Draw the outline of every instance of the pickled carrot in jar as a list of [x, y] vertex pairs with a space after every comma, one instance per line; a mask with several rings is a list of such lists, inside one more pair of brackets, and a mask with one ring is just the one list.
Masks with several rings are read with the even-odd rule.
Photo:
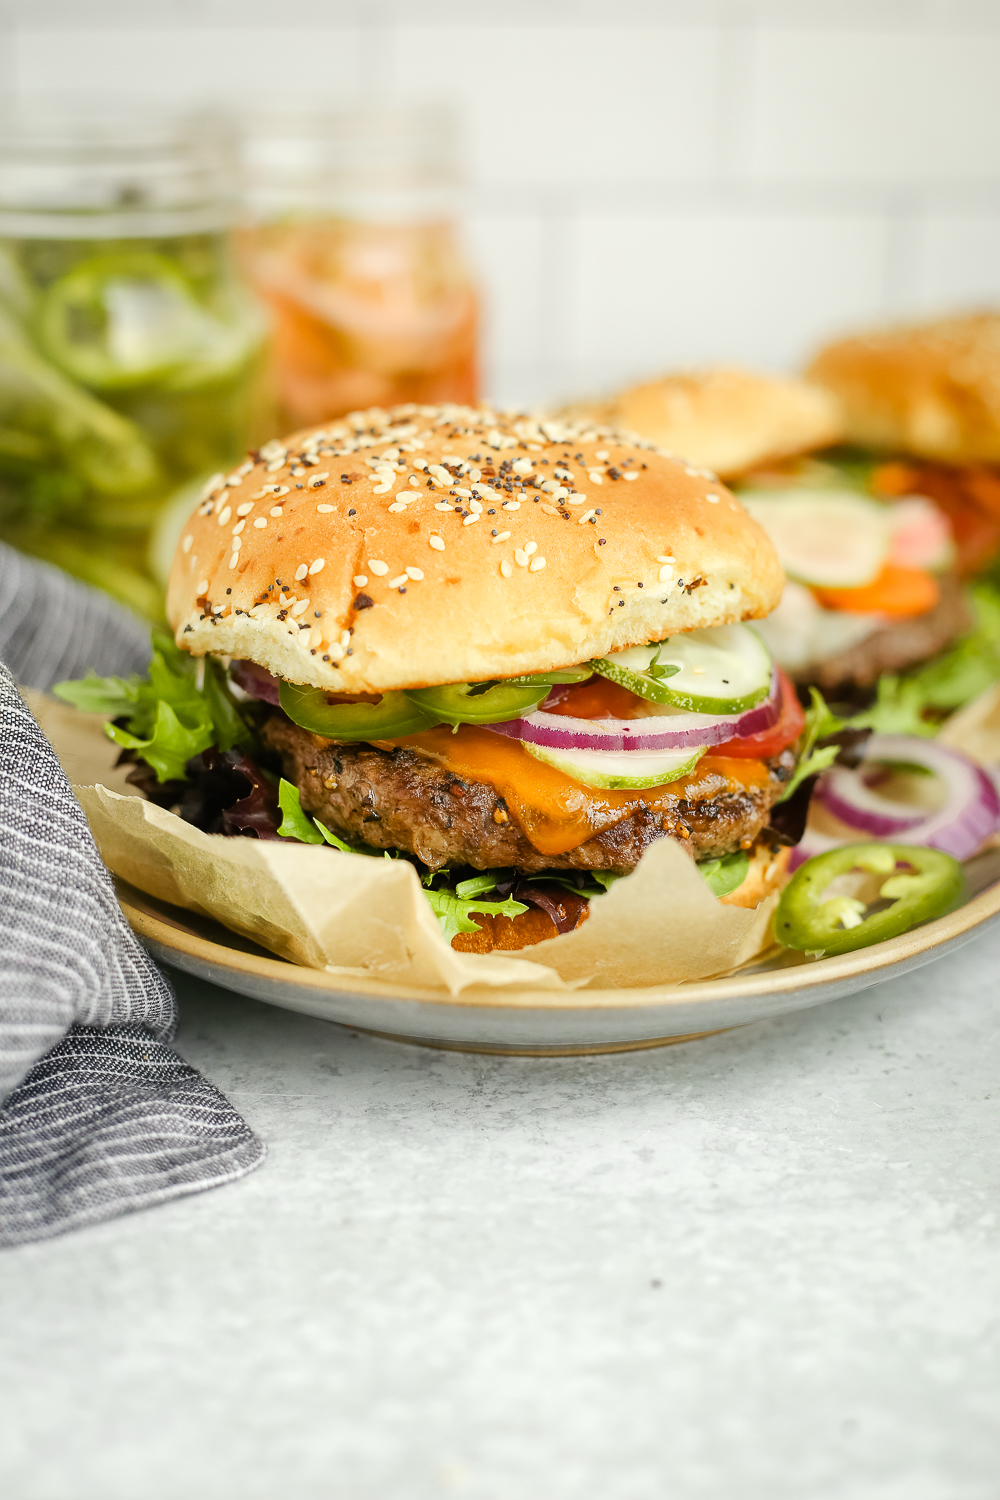
[[288, 427], [310, 425], [351, 410], [402, 403], [474, 402], [478, 394], [477, 345], [478, 308], [476, 294], [449, 222], [398, 225], [331, 219], [266, 223], [244, 231], [243, 241], [249, 275], [273, 314], [274, 372], [278, 398]]

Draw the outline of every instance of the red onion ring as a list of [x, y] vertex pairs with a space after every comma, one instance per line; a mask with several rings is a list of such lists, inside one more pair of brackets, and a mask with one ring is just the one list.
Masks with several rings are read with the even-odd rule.
[[537, 711], [518, 719], [483, 726], [493, 732], [537, 744], [560, 749], [586, 749], [613, 752], [632, 750], [666, 750], [705, 747], [768, 730], [777, 722], [781, 711], [781, 688], [776, 671], [772, 674], [770, 694], [764, 702], [742, 713], [718, 716], [690, 712], [631, 720], [612, 718], [588, 720]]
[[247, 660], [237, 660], [230, 663], [230, 674], [234, 682], [250, 697], [280, 707], [279, 691], [280, 680], [255, 663]]
[[[936, 848], [962, 861], [972, 856], [1000, 823], [1000, 796], [994, 783], [985, 770], [960, 752], [926, 739], [902, 735], [872, 735], [864, 746], [862, 764], [855, 770], [837, 767], [821, 776], [814, 794], [835, 817], [866, 838], [900, 835], [905, 843]], [[898, 805], [881, 798], [861, 779], [865, 762], [917, 763], [943, 779], [947, 794], [943, 806], [932, 814], [902, 813]], [[808, 830], [800, 844], [793, 850], [790, 865], [793, 869], [816, 854], [852, 841]]]
[[881, 796], [865, 782], [861, 770], [835, 765], [823, 775], [821, 783], [817, 787], [817, 796], [831, 813], [848, 826], [858, 828], [876, 838], [890, 839], [915, 827], [924, 821], [928, 814], [918, 808], [906, 808]]

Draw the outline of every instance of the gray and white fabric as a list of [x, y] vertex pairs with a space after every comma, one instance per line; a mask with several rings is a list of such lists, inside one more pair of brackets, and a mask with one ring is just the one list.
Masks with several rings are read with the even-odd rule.
[[[51, 749], [18, 693], [12, 673], [0, 665], [0, 1245], [18, 1245], [235, 1179], [260, 1163], [265, 1149], [221, 1093], [170, 1049], [178, 1015], [172, 990], [128, 928], [80, 807]], [[28, 686], [47, 686], [63, 675], [80, 675], [91, 664], [101, 672], [140, 669], [149, 648], [143, 626], [93, 592], [17, 556], [13, 572], [15, 596], [37, 604], [34, 629], [11, 617], [8, 563], [0, 552], [0, 651], [8, 650]]]
[[107, 597], [52, 566], [29, 559], [0, 542], [0, 658], [21, 685], [46, 690], [55, 682], [82, 674], [91, 666], [100, 676], [144, 671], [150, 656], [149, 630], [133, 614], [114, 605]]

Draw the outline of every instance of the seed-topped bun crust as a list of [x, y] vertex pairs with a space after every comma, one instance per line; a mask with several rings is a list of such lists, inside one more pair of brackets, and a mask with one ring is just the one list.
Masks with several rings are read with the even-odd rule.
[[784, 575], [766, 535], [714, 475], [643, 443], [585, 423], [564, 423], [465, 407], [407, 407], [363, 412], [266, 446], [257, 457], [211, 483], [182, 533], [168, 587], [168, 615], [179, 645], [197, 655], [218, 654], [252, 660], [283, 679], [348, 694], [515, 676], [562, 667], [679, 632], [765, 616], [778, 604]]
[[[592, 420], [602, 419], [622, 430], [635, 432], [667, 451], [685, 456], [693, 463], [706, 466], [729, 479], [771, 463], [838, 442], [843, 436], [843, 424], [836, 399], [827, 391], [803, 380], [728, 367], [712, 368], [668, 375], [624, 390], [588, 412]], [[578, 416], [587, 415], [587, 408], [578, 408]]]
[[842, 401], [849, 440], [878, 451], [909, 454], [954, 464], [1000, 463], [1000, 313], [981, 313], [873, 332], [832, 343], [817, 355], [807, 373]]

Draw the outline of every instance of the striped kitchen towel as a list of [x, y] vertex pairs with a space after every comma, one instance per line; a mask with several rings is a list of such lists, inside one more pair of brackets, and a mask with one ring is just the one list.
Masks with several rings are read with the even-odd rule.
[[20, 684], [45, 691], [55, 682], [81, 675], [91, 666], [100, 676], [144, 671], [151, 655], [148, 628], [128, 611], [113, 604], [106, 596], [68, 576], [58, 568], [27, 558], [0, 542], [0, 658]]
[[[51, 749], [17, 691], [12, 672], [0, 664], [0, 1247], [26, 1243], [237, 1178], [261, 1162], [265, 1149], [221, 1093], [167, 1046], [176, 1029], [176, 1004], [171, 988], [130, 932], [83, 814]], [[0, 546], [0, 654], [28, 686], [43, 687], [93, 666], [101, 673], [141, 669], [148, 656], [148, 636], [142, 625], [98, 594]]]

